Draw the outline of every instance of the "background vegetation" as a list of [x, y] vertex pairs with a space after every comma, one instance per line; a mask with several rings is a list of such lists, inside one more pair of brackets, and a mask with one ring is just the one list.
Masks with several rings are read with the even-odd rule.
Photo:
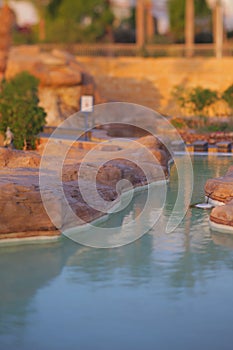
[[[210, 125], [210, 131], [225, 130], [227, 126], [227, 123], [222, 123], [221, 121], [216, 124], [210, 123], [210, 111], [215, 112], [215, 117], [219, 116], [214, 107], [219, 102], [227, 105], [227, 111], [225, 117], [232, 117], [233, 113], [233, 83], [221, 93], [217, 91], [211, 89], [200, 87], [200, 86], [188, 88], [180, 85], [175, 87], [172, 93], [173, 96], [180, 107], [183, 116], [192, 116], [196, 118], [190, 119], [193, 122], [187, 121], [194, 128], [202, 128]], [[181, 118], [177, 118], [172, 121], [175, 127], [181, 128], [185, 126], [186, 122]], [[224, 108], [221, 105], [221, 115]]]
[[[185, 18], [185, 6], [186, 0], [168, 0], [168, 9], [170, 21], [170, 28], [174, 41], [178, 43], [180, 42], [184, 42]], [[204, 40], [204, 35], [206, 38], [205, 31], [206, 34], [211, 32], [211, 11], [207, 4], [205, 0], [195, 0], [194, 3], [195, 7], [196, 27], [196, 42], [200, 42], [200, 41]], [[209, 40], [212, 40], [209, 33]], [[202, 36], [199, 34], [202, 33]]]
[[[128, 18], [118, 19], [114, 17], [109, 0], [29, 0], [36, 6], [43, 22], [45, 38], [42, 38], [40, 34], [41, 28], [41, 24], [27, 31], [17, 32], [14, 35], [16, 43], [34, 43], [40, 41], [56, 43], [81, 43], [104, 42], [135, 42], [135, 7], [132, 8]], [[170, 19], [170, 29], [168, 33], [162, 35], [155, 31], [154, 37], [150, 39], [152, 43], [180, 43], [184, 42], [185, 15], [185, 0], [167, 0], [167, 5], [168, 15]], [[212, 16], [211, 11], [207, 4], [206, 0], [195, 0], [195, 42], [212, 42]]]
[[103, 0], [87, 0], [83, 1], [71, 0], [52, 0], [47, 7], [46, 16], [47, 22], [46, 32], [48, 41], [59, 42], [94, 42], [104, 38], [106, 41], [110, 35], [111, 37], [111, 27], [114, 17], [110, 9], [108, 2]]

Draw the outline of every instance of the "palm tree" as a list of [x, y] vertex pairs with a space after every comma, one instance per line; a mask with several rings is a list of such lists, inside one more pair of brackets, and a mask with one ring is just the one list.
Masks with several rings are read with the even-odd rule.
[[50, 3], [51, 0], [33, 0], [34, 5], [37, 7], [39, 14], [40, 18], [39, 25], [39, 39], [40, 41], [44, 41], [46, 39], [45, 26], [45, 10], [46, 6]]
[[137, 0], [136, 5], [136, 42], [139, 47], [143, 47], [145, 43], [145, 5], [144, 0]]
[[212, 20], [213, 26], [212, 31], [213, 35], [213, 39], [215, 46], [215, 54], [217, 58], [221, 58], [222, 56], [223, 37], [224, 33], [223, 20], [223, 0], [207, 0], [207, 2], [212, 11]]
[[213, 27], [214, 32], [215, 52], [217, 58], [222, 58], [222, 54], [223, 38], [223, 15], [222, 2], [221, 0], [217, 0], [215, 1], [214, 12], [214, 29]]
[[185, 11], [185, 37], [186, 51], [186, 55], [187, 57], [191, 57], [193, 56], [194, 46], [194, 21], [195, 15], [194, 4], [194, 0], [186, 0]]

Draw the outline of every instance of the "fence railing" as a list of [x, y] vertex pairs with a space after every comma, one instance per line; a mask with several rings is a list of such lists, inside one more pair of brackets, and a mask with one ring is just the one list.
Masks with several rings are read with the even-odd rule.
[[[185, 57], [187, 52], [187, 48], [185, 44], [148, 44], [143, 47], [139, 47], [135, 44], [117, 44], [119, 43], [109, 44], [100, 43], [96, 44], [40, 44], [41, 48], [46, 51], [55, 48], [59, 48], [67, 50], [76, 55], [81, 56], [94, 56], [117, 57], [121, 56], [150, 57]], [[195, 44], [193, 47], [193, 56], [215, 57], [215, 44]], [[233, 56], [233, 42], [226, 42], [223, 46], [222, 53], [223, 57]]]

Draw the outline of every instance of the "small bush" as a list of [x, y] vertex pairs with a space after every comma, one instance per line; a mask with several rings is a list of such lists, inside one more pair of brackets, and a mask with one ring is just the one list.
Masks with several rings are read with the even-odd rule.
[[232, 129], [232, 125], [226, 122], [216, 122], [214, 123], [208, 123], [199, 131], [206, 132], [224, 132], [231, 131]]
[[188, 97], [188, 102], [192, 111], [195, 115], [205, 115], [204, 110], [207, 106], [208, 107], [214, 103], [218, 100], [218, 96], [216, 91], [213, 91], [209, 89], [205, 89], [201, 87], [195, 87], [189, 92]]
[[38, 106], [39, 101], [38, 96], [38, 80], [27, 72], [21, 72], [9, 81], [3, 81], [0, 88], [0, 132], [4, 134], [9, 126], [14, 135], [14, 146], [18, 149], [27, 149], [29, 144], [29, 148], [35, 148], [36, 135], [40, 132], [45, 122], [45, 118], [46, 114], [43, 108]]
[[186, 91], [184, 87], [182, 85], [178, 85], [173, 88], [172, 93], [173, 99], [174, 97], [177, 101], [179, 105], [182, 109], [186, 107], [187, 101]]
[[173, 118], [171, 119], [171, 123], [175, 128], [179, 129], [183, 129], [187, 127], [187, 125], [185, 121], [181, 118]]
[[218, 96], [217, 92], [212, 90], [200, 87], [196, 87], [188, 89], [185, 89], [181, 86], [176, 86], [173, 92], [173, 96], [177, 99], [178, 103], [182, 109], [186, 109], [187, 111], [193, 115], [202, 116], [202, 117], [206, 116], [206, 108], [213, 104], [218, 100]]
[[[202, 119], [208, 116], [210, 112], [215, 110], [216, 115], [228, 115], [233, 112], [233, 83], [221, 94], [213, 90], [205, 88], [200, 87], [200, 86], [192, 88], [186, 88], [181, 85], [175, 86], [172, 92], [173, 97], [177, 102], [181, 108], [182, 112], [187, 115], [200, 116]], [[220, 114], [216, 107], [220, 101], [220, 103], [224, 102], [225, 106], [224, 109], [222, 106]], [[227, 110], [227, 104], [230, 107]]]
[[227, 88], [223, 93], [222, 95], [222, 99], [226, 101], [231, 109], [232, 111], [233, 109], [233, 84]]

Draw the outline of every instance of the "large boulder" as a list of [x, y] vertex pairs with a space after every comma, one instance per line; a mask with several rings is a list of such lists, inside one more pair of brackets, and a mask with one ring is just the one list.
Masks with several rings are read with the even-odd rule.
[[[130, 182], [133, 187], [141, 186], [151, 182], [167, 178], [167, 165], [162, 167], [145, 147], [138, 147], [133, 149], [129, 148], [121, 149], [113, 153], [100, 150], [95, 150], [86, 161], [84, 157], [87, 151], [78, 149], [70, 152], [63, 166], [62, 178], [65, 197], [73, 211], [85, 222], [89, 222], [102, 216], [103, 213], [89, 206], [83, 197], [80, 186], [90, 194], [95, 203], [104, 200], [108, 208], [111, 208], [112, 204], [119, 194], [118, 184], [120, 180], [127, 180], [120, 189], [125, 190]], [[39, 166], [41, 158], [40, 153], [11, 150], [0, 147], [0, 239], [59, 236], [60, 232], [51, 221], [44, 207], [40, 193], [39, 178]], [[48, 177], [52, 177], [46, 190], [46, 199], [49, 205], [52, 203], [52, 210], [57, 223], [60, 228], [72, 221], [69, 213], [63, 205], [60, 189], [53, 182], [52, 172], [45, 169], [42, 175]], [[56, 162], [56, 153], [50, 152], [49, 157]], [[170, 157], [166, 154], [165, 158], [161, 159], [161, 164]], [[55, 143], [54, 151], [58, 151], [57, 143]], [[96, 185], [96, 192], [92, 191], [93, 185]], [[109, 160], [109, 153], [111, 153], [112, 159]], [[82, 172], [78, 172], [82, 165]], [[155, 143], [152, 149], [156, 150]]]
[[212, 222], [223, 225], [231, 226], [233, 231], [233, 199], [226, 204], [227, 205], [219, 206], [215, 207], [212, 211], [210, 217], [211, 222]]
[[15, 168], [14, 170], [1, 171], [0, 191], [0, 219], [1, 223], [0, 230], [0, 239], [9, 238], [17, 238], [39, 236], [53, 236], [59, 234], [47, 215], [42, 202], [39, 190], [38, 177], [38, 172], [33, 171], [33, 169], [25, 169], [27, 168], [19, 169]]
[[18, 73], [22, 71], [26, 70], [38, 78], [40, 81], [41, 86], [52, 86], [56, 87], [61, 86], [73, 86], [78, 85], [82, 83], [82, 73], [78, 64], [75, 64], [75, 60], [72, 56], [65, 53], [63, 55], [56, 50], [46, 53], [40, 50], [39, 46], [26, 47], [28, 46], [20, 46], [11, 48], [9, 58], [8, 65], [6, 73], [6, 78], [11, 78]]
[[[68, 53], [63, 51], [55, 50], [45, 52], [37, 46], [26, 46], [12, 47], [10, 51], [5, 75], [8, 80], [23, 71], [28, 71], [40, 80], [39, 93], [40, 105], [44, 108], [47, 114], [47, 126], [57, 126], [66, 118], [80, 109], [80, 99], [82, 95], [88, 94], [93, 95], [95, 104], [105, 101], [100, 96], [98, 92], [93, 78], [78, 62], [75, 57]], [[5, 64], [0, 55], [0, 63]]]
[[224, 203], [229, 202], [233, 196], [233, 167], [231, 166], [225, 175], [217, 178], [207, 180], [206, 184], [205, 185], [205, 192], [206, 196], [213, 200], [218, 201]]
[[208, 198], [213, 201], [217, 201], [216, 203], [221, 205], [216, 206], [211, 212], [210, 217], [210, 224], [213, 229], [218, 231], [227, 232], [233, 232], [233, 167], [232, 165], [224, 176], [208, 180], [205, 186], [205, 193]]

